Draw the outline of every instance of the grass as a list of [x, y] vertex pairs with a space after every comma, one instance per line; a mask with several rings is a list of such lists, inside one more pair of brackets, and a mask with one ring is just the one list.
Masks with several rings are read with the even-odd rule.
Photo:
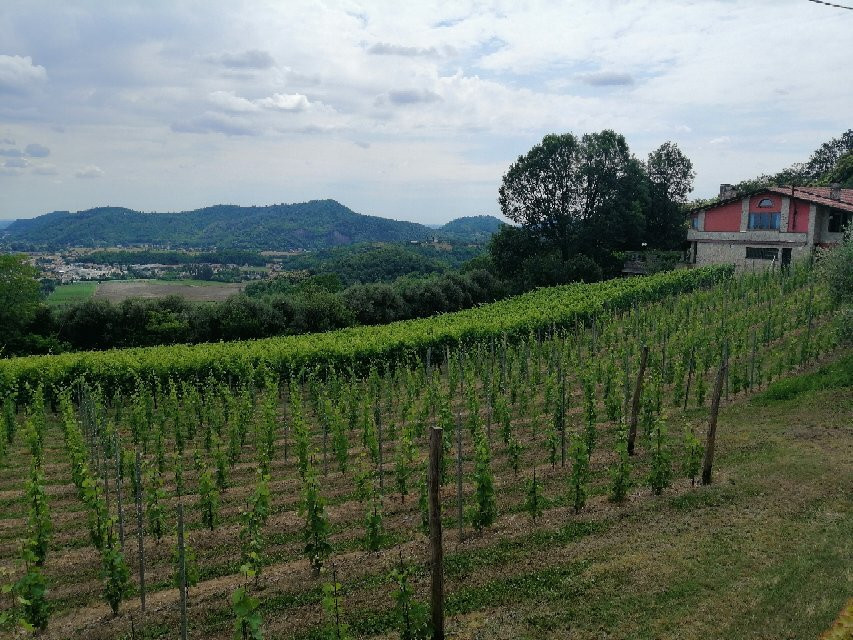
[[93, 296], [98, 286], [99, 282], [76, 282], [71, 284], [59, 285], [49, 295], [46, 301], [49, 306], [54, 307], [63, 306], [80, 302], [87, 300]]
[[767, 390], [754, 398], [755, 402], [764, 403], [774, 401], [789, 400], [809, 391], [842, 388], [853, 384], [853, 352], [833, 363], [813, 372], [776, 381], [771, 384]]

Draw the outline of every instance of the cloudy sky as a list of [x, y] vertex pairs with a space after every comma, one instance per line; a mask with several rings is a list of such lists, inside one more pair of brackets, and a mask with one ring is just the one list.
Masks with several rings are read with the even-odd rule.
[[333, 197], [358, 212], [437, 223], [462, 215], [499, 212], [497, 190], [506, 167], [549, 132], [583, 133], [611, 128], [625, 135], [633, 152], [641, 158], [666, 140], [675, 141], [694, 163], [697, 174], [695, 196], [713, 196], [720, 182], [734, 182], [805, 159], [816, 146], [850, 128], [853, 111], [853, 13], [802, 0], [697, 0], [508, 2], [416, 2], [180, 0], [159, 1], [3, 0], [0, 4], [0, 218], [30, 217], [49, 211], [113, 205], [172, 212], [218, 203], [267, 204]]

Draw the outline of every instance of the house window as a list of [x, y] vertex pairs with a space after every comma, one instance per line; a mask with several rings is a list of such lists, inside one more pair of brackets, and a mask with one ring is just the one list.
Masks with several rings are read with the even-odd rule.
[[694, 215], [691, 219], [691, 228], [695, 230], [699, 230], [700, 227], [699, 222], [699, 217]]
[[759, 209], [760, 208], [769, 208], [773, 206], [773, 201], [769, 198], [762, 198], [758, 204]]
[[839, 233], [843, 231], [847, 225], [849, 225], [853, 219], [853, 213], [836, 210], [830, 210], [828, 225], [828, 232], [833, 233]]
[[746, 259], [774, 260], [778, 260], [778, 248], [754, 247], [746, 247]]
[[748, 228], [751, 229], [759, 229], [778, 230], [780, 225], [781, 212], [761, 212], [759, 213], [750, 213]]

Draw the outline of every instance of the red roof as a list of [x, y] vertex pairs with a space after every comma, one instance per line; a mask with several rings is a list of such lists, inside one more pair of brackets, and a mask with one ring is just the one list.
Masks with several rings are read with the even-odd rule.
[[830, 187], [808, 187], [770, 186], [747, 193], [739, 194], [729, 198], [720, 200], [712, 204], [691, 209], [688, 214], [704, 209], [711, 209], [747, 197], [755, 196], [766, 193], [773, 193], [778, 195], [791, 196], [810, 202], [840, 210], [853, 212], [853, 189], [840, 189], [840, 200], [830, 198]]
[[831, 189], [828, 187], [794, 187], [792, 192], [792, 187], [768, 187], [766, 191], [794, 197], [818, 204], [842, 210], [853, 211], [853, 189], [840, 189], [840, 200], [830, 199], [830, 193]]

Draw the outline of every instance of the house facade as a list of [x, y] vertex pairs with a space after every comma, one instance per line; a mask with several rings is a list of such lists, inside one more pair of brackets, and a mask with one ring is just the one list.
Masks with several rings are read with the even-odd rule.
[[745, 195], [737, 195], [729, 185], [721, 185], [720, 200], [716, 204], [690, 212], [690, 226], [688, 230], [689, 260], [696, 265], [730, 263], [742, 268], [756, 268], [778, 264], [785, 265], [796, 259], [807, 255], [817, 247], [830, 247], [842, 241], [844, 227], [853, 221], [853, 189], [842, 189], [835, 185], [828, 187], [770, 187]]

